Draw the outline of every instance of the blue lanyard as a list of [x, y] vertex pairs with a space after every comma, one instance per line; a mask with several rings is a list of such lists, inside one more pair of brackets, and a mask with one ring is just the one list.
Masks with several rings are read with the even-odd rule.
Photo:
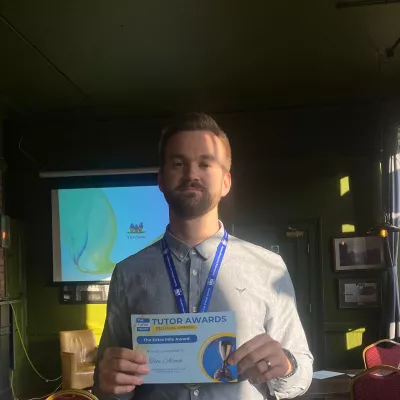
[[[223, 260], [228, 241], [228, 235], [226, 231], [224, 231], [223, 237], [218, 247], [213, 261], [211, 266], [205, 287], [201, 301], [199, 312], [207, 312], [221, 264]], [[172, 256], [165, 237], [164, 235], [162, 242], [164, 262], [169, 276], [170, 281], [177, 303], [180, 313], [188, 313], [188, 309], [183, 292], [176, 270]]]

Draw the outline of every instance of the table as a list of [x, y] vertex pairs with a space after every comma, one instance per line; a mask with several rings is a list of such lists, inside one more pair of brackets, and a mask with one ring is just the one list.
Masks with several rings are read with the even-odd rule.
[[323, 379], [313, 379], [309, 390], [302, 396], [298, 399], [350, 399], [350, 383], [352, 378], [345, 374], [358, 374], [363, 370], [334, 370], [334, 372], [342, 372], [344, 375], [336, 376], [331, 378]]

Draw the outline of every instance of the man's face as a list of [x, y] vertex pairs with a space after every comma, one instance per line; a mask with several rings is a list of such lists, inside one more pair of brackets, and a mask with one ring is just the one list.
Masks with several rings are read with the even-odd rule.
[[165, 197], [172, 211], [181, 218], [192, 219], [202, 216], [217, 206], [221, 198], [227, 195], [231, 186], [231, 177], [226, 168], [228, 161], [224, 146], [218, 137], [208, 131], [182, 131], [172, 136], [168, 141], [165, 151], [165, 162], [159, 174], [159, 186]]

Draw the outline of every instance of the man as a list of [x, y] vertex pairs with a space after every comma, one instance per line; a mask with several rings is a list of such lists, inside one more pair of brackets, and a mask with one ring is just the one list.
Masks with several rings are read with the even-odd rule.
[[95, 392], [101, 399], [112, 398], [143, 400], [186, 400], [190, 399], [217, 400], [262, 400], [272, 393], [279, 399], [296, 397], [306, 391], [312, 379], [312, 358], [296, 308], [293, 286], [281, 256], [228, 235], [226, 251], [219, 272], [208, 311], [212, 312], [233, 310], [236, 314], [238, 350], [229, 357], [229, 364], [236, 364], [241, 378], [239, 383], [217, 384], [203, 384], [198, 387], [189, 388], [182, 385], [143, 385], [142, 376], [150, 372], [147, 357], [133, 350], [130, 323], [130, 314], [165, 314], [185, 311], [176, 300], [163, 257], [163, 246], [168, 246], [183, 293], [183, 301], [190, 312], [197, 313], [215, 255], [226, 233], [222, 224], [218, 219], [218, 205], [221, 199], [229, 193], [231, 186], [231, 150], [228, 138], [211, 117], [201, 113], [187, 114], [164, 130], [160, 144], [160, 159], [159, 186], [169, 204], [170, 222], [165, 234], [165, 242], [160, 241], [116, 265], [111, 281], [106, 322], [99, 349], [99, 360], [95, 375]]

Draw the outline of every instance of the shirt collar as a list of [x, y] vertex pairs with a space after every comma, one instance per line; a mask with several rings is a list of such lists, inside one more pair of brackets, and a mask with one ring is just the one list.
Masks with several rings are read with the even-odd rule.
[[194, 247], [190, 247], [189, 245], [175, 237], [169, 230], [169, 226], [167, 227], [165, 235], [168, 245], [170, 249], [179, 259], [183, 259], [187, 257], [190, 251], [194, 249], [205, 259], [207, 259], [215, 255], [217, 248], [220, 243], [223, 236], [225, 230], [223, 225], [221, 221], [219, 221], [220, 229], [212, 236]]

